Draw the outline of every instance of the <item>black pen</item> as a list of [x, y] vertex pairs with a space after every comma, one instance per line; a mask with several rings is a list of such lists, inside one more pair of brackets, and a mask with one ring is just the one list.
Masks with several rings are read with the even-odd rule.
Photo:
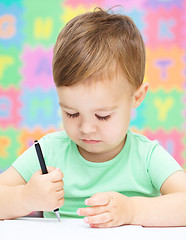
[[[36, 140], [33, 142], [35, 143], [35, 147], [39, 161], [41, 167], [42, 173], [42, 174], [46, 174], [48, 173], [44, 159], [41, 149], [39, 142]], [[58, 208], [54, 210], [55, 213], [58, 220], [60, 221], [60, 217], [59, 210]]]

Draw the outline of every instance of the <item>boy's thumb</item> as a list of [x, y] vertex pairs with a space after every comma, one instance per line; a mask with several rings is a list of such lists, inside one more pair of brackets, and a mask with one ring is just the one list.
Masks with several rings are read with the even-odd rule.
[[[56, 168], [51, 166], [47, 166], [47, 169], [48, 173], [49, 173], [56, 169]], [[41, 169], [40, 169], [33, 174], [35, 175], [42, 175], [43, 174]]]

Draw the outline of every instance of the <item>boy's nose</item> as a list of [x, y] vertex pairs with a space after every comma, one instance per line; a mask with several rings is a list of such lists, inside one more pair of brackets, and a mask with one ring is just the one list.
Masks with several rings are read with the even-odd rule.
[[86, 120], [87, 121], [81, 121], [79, 128], [79, 129], [81, 132], [86, 134], [91, 133], [96, 131], [96, 126], [92, 123], [91, 122]]

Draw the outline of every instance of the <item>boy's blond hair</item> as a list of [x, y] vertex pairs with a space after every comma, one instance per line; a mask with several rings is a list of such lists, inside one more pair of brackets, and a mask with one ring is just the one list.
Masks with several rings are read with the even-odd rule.
[[77, 83], [81, 81], [87, 81], [93, 78], [100, 79], [110, 78], [111, 79], [120, 72], [135, 88], [138, 88], [143, 82], [145, 68], [145, 46], [141, 34], [130, 17], [124, 15], [109, 13], [99, 8], [93, 11], [77, 16], [68, 22], [59, 35], [55, 44], [53, 54], [53, 76], [56, 87], [63, 86], [69, 86]]

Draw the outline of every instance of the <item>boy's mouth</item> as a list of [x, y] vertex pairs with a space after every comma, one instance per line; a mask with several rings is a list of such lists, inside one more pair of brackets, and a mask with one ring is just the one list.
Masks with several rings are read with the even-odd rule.
[[90, 140], [82, 139], [83, 142], [87, 144], [95, 144], [101, 142], [98, 140]]

